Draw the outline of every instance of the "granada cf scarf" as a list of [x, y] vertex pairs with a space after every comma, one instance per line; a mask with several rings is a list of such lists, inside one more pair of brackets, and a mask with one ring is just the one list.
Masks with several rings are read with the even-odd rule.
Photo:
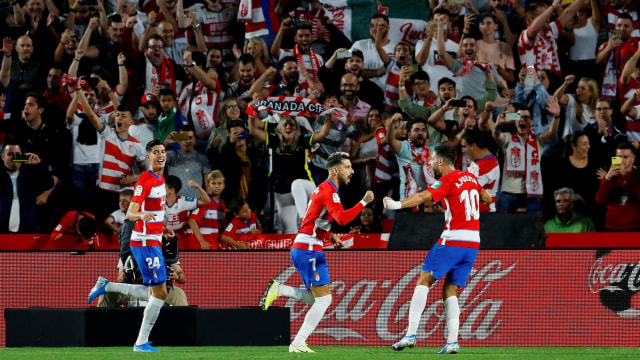
[[153, 92], [155, 85], [162, 83], [168, 84], [171, 89], [177, 94], [176, 89], [176, 77], [174, 68], [172, 63], [168, 58], [164, 57], [161, 64], [160, 69], [156, 68], [151, 62], [148, 58], [145, 58], [146, 62], [146, 77], [145, 88], [147, 92]]
[[314, 117], [319, 115], [325, 111], [324, 107], [316, 101], [308, 98], [292, 96], [274, 96], [260, 99], [254, 103], [253, 107], [249, 107], [246, 111], [247, 114], [253, 116], [258, 112], [266, 110], [282, 115], [297, 116], [309, 116]]
[[523, 144], [521, 137], [514, 131], [510, 140], [505, 157], [505, 165], [506, 167], [505, 174], [512, 177], [525, 177], [525, 190], [528, 197], [542, 197], [543, 193], [543, 189], [541, 176], [540, 157], [537, 140], [534, 132], [532, 129], [527, 138], [526, 144]]

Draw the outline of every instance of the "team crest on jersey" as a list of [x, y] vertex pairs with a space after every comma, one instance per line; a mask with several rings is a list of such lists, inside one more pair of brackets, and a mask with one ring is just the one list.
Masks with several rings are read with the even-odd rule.
[[142, 193], [143, 189], [142, 185], [138, 185], [135, 189], [134, 196], [140, 196]]
[[340, 198], [338, 194], [336, 193], [334, 193], [333, 196], [333, 202], [336, 203], [340, 203]]
[[436, 189], [443, 183], [440, 181], [436, 181], [431, 187], [431, 188]]
[[225, 231], [230, 232], [233, 230], [233, 224], [230, 223], [226, 228]]
[[314, 273], [315, 281], [320, 281], [320, 278], [319, 273], [315, 272], [317, 273]]

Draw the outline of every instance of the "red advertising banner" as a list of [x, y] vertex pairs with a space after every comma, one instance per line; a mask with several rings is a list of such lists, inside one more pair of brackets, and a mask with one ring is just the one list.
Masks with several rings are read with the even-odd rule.
[[[460, 317], [460, 341], [462, 346], [639, 346], [638, 329], [640, 325], [640, 297], [635, 295], [640, 288], [640, 250], [481, 250], [466, 288], [459, 293]], [[332, 279], [333, 302], [316, 330], [309, 339], [309, 345], [350, 345], [389, 346], [405, 333], [410, 299], [426, 251], [343, 250], [326, 252]], [[89, 252], [77, 255], [65, 252], [0, 252], [0, 261], [11, 271], [0, 272], [0, 308], [49, 307], [87, 308], [86, 297], [98, 274], [114, 279], [116, 275], [117, 252]], [[181, 262], [187, 276], [187, 283], [183, 286], [190, 304], [205, 308], [220, 308], [256, 306], [268, 281], [273, 278], [292, 286], [300, 286], [301, 280], [291, 265], [288, 251], [208, 251], [180, 252]], [[441, 346], [444, 342], [445, 317], [443, 313], [441, 284], [437, 284], [430, 292], [417, 336], [419, 346]], [[291, 332], [294, 336], [303, 321], [308, 305], [280, 297], [272, 306], [287, 306], [291, 308]], [[0, 312], [0, 347], [5, 345], [4, 312]]]

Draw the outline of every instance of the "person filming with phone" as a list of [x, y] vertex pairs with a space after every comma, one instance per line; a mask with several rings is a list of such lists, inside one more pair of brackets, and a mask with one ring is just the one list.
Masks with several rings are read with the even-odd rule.
[[20, 145], [9, 136], [0, 154], [2, 161], [0, 165], [0, 233], [40, 233], [36, 200], [38, 196], [43, 192], [53, 187], [53, 181], [52, 177], [44, 166], [40, 164], [40, 158], [35, 153], [23, 153]]
[[605, 231], [616, 232], [636, 231], [640, 229], [640, 171], [633, 165], [636, 157], [635, 153], [635, 149], [632, 144], [625, 142], [617, 146], [616, 151], [616, 156], [612, 157], [611, 161], [611, 165], [608, 171], [601, 181], [596, 197], [596, 203], [607, 206], [605, 225]]

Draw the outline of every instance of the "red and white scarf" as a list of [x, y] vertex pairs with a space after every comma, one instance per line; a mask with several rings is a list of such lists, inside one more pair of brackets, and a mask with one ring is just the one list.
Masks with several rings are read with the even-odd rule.
[[[430, 151], [426, 145], [420, 148], [417, 148], [409, 141], [413, 158], [413, 162], [420, 164], [422, 171], [422, 179], [428, 188], [430, 186], [435, 182], [435, 176], [433, 170], [429, 164]], [[413, 194], [426, 189], [421, 189], [416, 180], [416, 175], [411, 167], [411, 163], [403, 164], [403, 169], [405, 172], [406, 177], [405, 184], [405, 197], [409, 197]]]
[[164, 57], [161, 64], [160, 69], [156, 68], [147, 57], [146, 60], [146, 79], [145, 86], [146, 92], [153, 92], [156, 85], [160, 83], [168, 84], [171, 89], [177, 94], [176, 85], [176, 80], [175, 71], [172, 63], [168, 58]]
[[512, 177], [521, 177], [525, 176], [525, 190], [528, 197], [542, 197], [543, 193], [543, 186], [541, 177], [540, 156], [537, 139], [533, 130], [531, 130], [527, 138], [526, 144], [523, 144], [520, 136], [515, 132], [512, 133], [512, 137], [507, 148], [505, 163], [505, 174]]
[[[308, 55], [310, 60], [311, 68], [307, 70], [315, 79], [319, 81], [318, 75], [318, 71], [321, 66], [317, 56], [315, 52], [310, 48]], [[297, 44], [292, 51], [294, 56], [297, 60], [297, 64], [299, 68], [302, 67], [306, 69], [303, 55], [300, 51]]]

